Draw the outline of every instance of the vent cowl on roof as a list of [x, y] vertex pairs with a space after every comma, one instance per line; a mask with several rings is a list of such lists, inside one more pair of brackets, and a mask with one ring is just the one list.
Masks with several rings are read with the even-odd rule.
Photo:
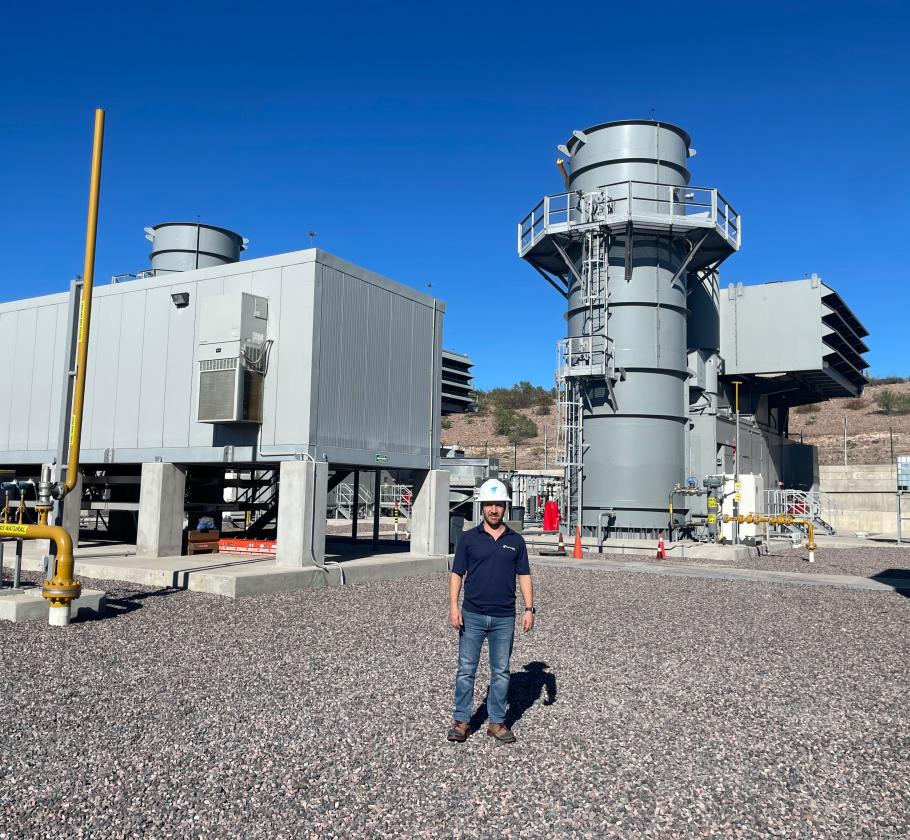
[[146, 237], [154, 246], [149, 258], [156, 274], [185, 271], [222, 265], [239, 261], [241, 251], [246, 248], [249, 240], [234, 232], [224, 228], [195, 222], [168, 222], [145, 228]]

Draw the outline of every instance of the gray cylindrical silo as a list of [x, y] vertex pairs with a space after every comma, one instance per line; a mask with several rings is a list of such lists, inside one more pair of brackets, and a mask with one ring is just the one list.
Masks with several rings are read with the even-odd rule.
[[[604, 331], [612, 342], [616, 376], [612, 396], [605, 380], [587, 379], [579, 381], [583, 393], [583, 524], [590, 533], [596, 527], [599, 511], [613, 510], [615, 530], [648, 533], [664, 529], [668, 520], [668, 492], [684, 479], [685, 461], [687, 312], [686, 273], [672, 281], [687, 252], [687, 244], [660, 225], [647, 229], [634, 225], [606, 237], [608, 259], [606, 299], [596, 312], [585, 302], [577, 281], [570, 281], [568, 308], [568, 333], [571, 338]], [[649, 121], [626, 121], [601, 124], [576, 133], [567, 145], [572, 155], [570, 190], [589, 192], [614, 183], [608, 194], [617, 197], [616, 207], [623, 208], [623, 196], [634, 195], [633, 213], [667, 213], [668, 205], [655, 201], [668, 196], [672, 185], [688, 185], [689, 135], [675, 126]], [[583, 275], [582, 255], [576, 251], [577, 269]]]
[[219, 227], [200, 223], [186, 222], [167, 222], [145, 229], [147, 237], [152, 243], [152, 250], [150, 254], [151, 266], [158, 273], [179, 272], [221, 265], [239, 261], [241, 251], [245, 249], [247, 240], [235, 232]]

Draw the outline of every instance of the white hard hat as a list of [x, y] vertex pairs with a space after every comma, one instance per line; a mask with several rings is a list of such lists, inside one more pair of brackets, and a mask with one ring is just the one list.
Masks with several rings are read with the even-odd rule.
[[500, 502], [507, 503], [511, 502], [508, 489], [504, 483], [496, 479], [489, 479], [482, 484], [479, 489], [478, 501], [482, 503], [487, 502]]

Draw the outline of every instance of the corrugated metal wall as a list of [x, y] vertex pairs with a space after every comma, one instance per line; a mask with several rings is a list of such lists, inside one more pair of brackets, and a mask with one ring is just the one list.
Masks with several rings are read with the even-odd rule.
[[[8, 389], [0, 403], [0, 450], [19, 451], [34, 449], [46, 450], [55, 445], [60, 417], [59, 395], [62, 385], [63, 346], [66, 338], [66, 304], [60, 305], [57, 298], [45, 298], [31, 306], [13, 307], [0, 313], [0, 356], [4, 361]], [[34, 370], [46, 371], [45, 375], [34, 377]]]
[[318, 391], [314, 396], [314, 433], [320, 444], [345, 449], [361, 449], [380, 453], [399, 452], [430, 455], [432, 430], [439, 424], [435, 392], [434, 361], [438, 367], [441, 335], [434, 336], [433, 307], [323, 264], [317, 265], [317, 299], [319, 303], [318, 370]]

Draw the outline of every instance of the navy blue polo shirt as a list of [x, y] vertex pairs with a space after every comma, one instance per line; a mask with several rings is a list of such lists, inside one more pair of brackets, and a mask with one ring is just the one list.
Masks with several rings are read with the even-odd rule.
[[457, 547], [452, 568], [453, 573], [465, 577], [463, 607], [470, 612], [497, 617], [515, 616], [516, 575], [530, 575], [526, 545], [521, 535], [506, 526], [503, 534], [496, 541], [485, 529], [482, 521], [478, 526], [463, 533]]

